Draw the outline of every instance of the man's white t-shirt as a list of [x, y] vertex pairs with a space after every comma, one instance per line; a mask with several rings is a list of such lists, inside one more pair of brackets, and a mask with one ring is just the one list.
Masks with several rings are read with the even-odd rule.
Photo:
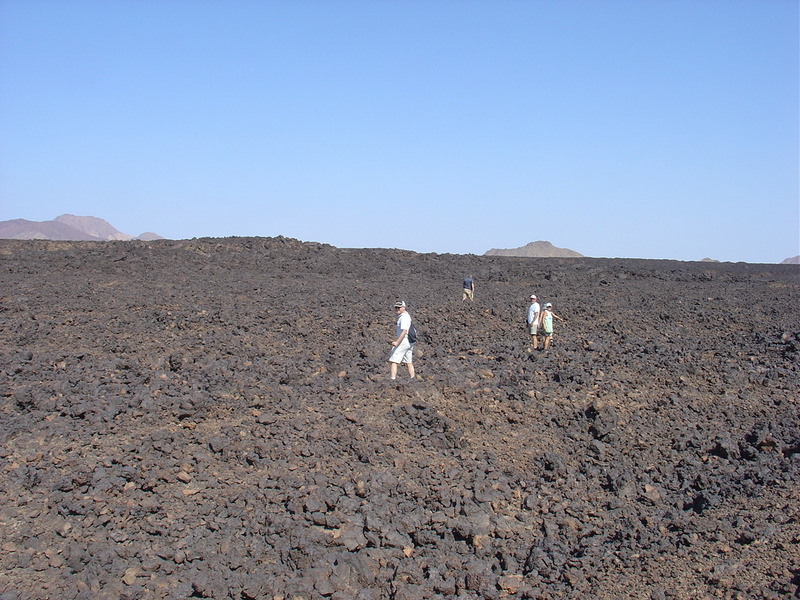
[[411, 324], [411, 318], [409, 314], [405, 311], [397, 318], [396, 329], [396, 337], [399, 337], [403, 329], [404, 330], [409, 331]]
[[540, 306], [538, 302], [533, 302], [529, 307], [527, 318], [527, 323], [530, 325], [538, 322], [539, 317], [540, 313]]

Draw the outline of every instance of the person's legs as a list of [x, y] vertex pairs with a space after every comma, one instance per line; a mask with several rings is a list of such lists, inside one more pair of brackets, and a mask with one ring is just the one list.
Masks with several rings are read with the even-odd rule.
[[409, 374], [413, 378], [415, 374], [414, 368], [412, 362], [412, 356], [413, 346], [406, 341], [403, 341], [400, 346], [396, 347], [392, 352], [389, 358], [390, 366], [390, 376], [392, 380], [396, 380], [398, 369], [398, 365], [402, 363], [407, 365]]
[[415, 378], [415, 369], [413, 363], [409, 362], [407, 364], [408, 371], [410, 378]]

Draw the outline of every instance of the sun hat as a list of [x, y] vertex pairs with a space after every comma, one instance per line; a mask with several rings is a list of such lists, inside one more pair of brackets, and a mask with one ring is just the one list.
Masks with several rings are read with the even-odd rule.
[[549, 302], [545, 304], [545, 308], [552, 308], [552, 304]]
[[530, 297], [530, 299], [537, 299], [537, 296], [535, 294], [531, 294]]
[[403, 301], [397, 301], [394, 305], [395, 309], [396, 308], [406, 307], [406, 303]]

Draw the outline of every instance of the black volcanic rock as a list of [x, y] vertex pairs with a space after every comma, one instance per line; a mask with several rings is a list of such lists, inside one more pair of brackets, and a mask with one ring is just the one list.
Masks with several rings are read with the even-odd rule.
[[[0, 598], [10, 598], [435, 599], [791, 598], [798, 595], [797, 483], [800, 478], [800, 326], [797, 266], [631, 260], [443, 256], [392, 250], [346, 250], [283, 238], [233, 238], [147, 242], [0, 241]], [[397, 298], [405, 299], [422, 336], [414, 351], [419, 379], [389, 382], [386, 363]], [[560, 317], [550, 352], [532, 352], [523, 324], [530, 292], [553, 304]], [[481, 283], [475, 303], [461, 302], [461, 276], [472, 272]]]

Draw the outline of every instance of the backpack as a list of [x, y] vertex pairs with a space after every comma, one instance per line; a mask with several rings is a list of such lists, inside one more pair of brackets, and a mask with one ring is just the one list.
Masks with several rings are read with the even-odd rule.
[[410, 343], [414, 344], [417, 340], [417, 331], [413, 323], [412, 323], [409, 328], [407, 332], [407, 337]]

